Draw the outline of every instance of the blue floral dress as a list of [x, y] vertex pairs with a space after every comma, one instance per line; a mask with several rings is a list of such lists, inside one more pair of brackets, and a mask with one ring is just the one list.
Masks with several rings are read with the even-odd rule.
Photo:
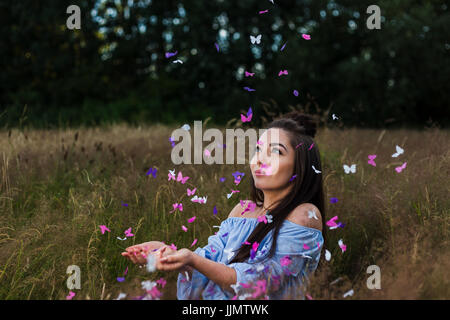
[[[204, 248], [199, 247], [193, 252], [203, 257], [228, 266], [235, 269], [238, 281], [232, 286], [235, 292], [233, 294], [221, 288], [194, 268], [190, 279], [184, 274], [179, 272], [177, 284], [177, 298], [181, 300], [192, 299], [218, 300], [251, 298], [260, 299], [304, 299], [305, 291], [305, 285], [308, 279], [308, 275], [314, 272], [318, 264], [324, 240], [320, 230], [299, 225], [288, 220], [284, 221], [280, 229], [278, 236], [275, 254], [270, 259], [266, 259], [272, 244], [273, 236], [273, 229], [266, 235], [257, 248], [256, 252], [247, 261], [228, 264], [235, 253], [245, 241], [259, 222], [256, 218], [229, 217], [221, 223], [219, 231], [208, 238], [208, 243]], [[264, 295], [258, 295], [264, 291]]]

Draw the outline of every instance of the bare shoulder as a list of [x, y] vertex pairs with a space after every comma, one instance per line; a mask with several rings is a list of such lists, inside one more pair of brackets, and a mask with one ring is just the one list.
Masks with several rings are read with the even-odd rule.
[[[287, 220], [306, 227], [318, 229], [318, 230], [322, 231], [322, 217], [320, 212], [318, 208], [314, 204], [310, 203], [303, 203], [295, 208], [292, 212], [288, 215]], [[315, 213], [315, 218], [313, 213], [313, 212]]]
[[250, 200], [244, 200], [245, 205], [242, 207], [240, 202], [233, 208], [228, 217], [242, 217], [243, 215], [241, 214], [248, 206], [252, 201]]

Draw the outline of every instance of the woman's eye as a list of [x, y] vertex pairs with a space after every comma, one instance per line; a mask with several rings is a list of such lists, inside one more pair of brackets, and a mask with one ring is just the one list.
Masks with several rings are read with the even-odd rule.
[[274, 152], [274, 151], [279, 154], [282, 154], [280, 150], [276, 148], [272, 149], [272, 152]]

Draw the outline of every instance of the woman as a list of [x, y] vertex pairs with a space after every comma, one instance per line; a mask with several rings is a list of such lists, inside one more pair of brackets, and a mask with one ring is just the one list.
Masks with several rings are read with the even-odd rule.
[[242, 201], [234, 207], [227, 219], [222, 222], [219, 231], [208, 239], [208, 245], [193, 252], [185, 248], [176, 251], [160, 242], [153, 241], [130, 247], [122, 254], [135, 263], [146, 263], [145, 255], [150, 251], [156, 258], [156, 269], [161, 270], [179, 270], [177, 286], [177, 299], [237, 299], [254, 298], [277, 299], [304, 299], [304, 286], [308, 277], [317, 267], [324, 242], [325, 220], [320, 156], [317, 146], [313, 140], [316, 130], [316, 125], [311, 116], [295, 112], [291, 112], [271, 123], [258, 142], [254, 155], [250, 163], [252, 192], [252, 201]]

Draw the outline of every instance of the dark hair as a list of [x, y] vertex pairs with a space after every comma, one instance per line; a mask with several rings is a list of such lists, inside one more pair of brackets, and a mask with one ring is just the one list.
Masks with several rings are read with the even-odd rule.
[[[295, 151], [294, 168], [294, 174], [298, 177], [292, 181], [293, 185], [292, 191], [279, 201], [277, 205], [269, 211], [273, 218], [273, 223], [267, 223], [259, 222], [246, 241], [251, 243], [256, 242], [261, 243], [270, 230], [274, 229], [272, 246], [266, 258], [270, 258], [274, 255], [276, 248], [277, 237], [282, 224], [288, 215], [298, 206], [303, 203], [313, 203], [319, 210], [322, 217], [322, 234], [325, 241], [325, 210], [322, 178], [322, 174], [316, 174], [312, 168], [313, 165], [318, 170], [322, 171], [319, 149], [313, 139], [316, 133], [316, 122], [312, 116], [293, 111], [273, 121], [269, 124], [267, 129], [274, 128], [279, 128], [287, 131], [290, 138], [290, 143], [294, 148], [301, 144]], [[246, 261], [250, 255], [251, 245], [242, 245], [229, 263], [240, 262]], [[262, 205], [264, 198], [263, 192], [255, 187], [254, 180], [251, 174], [251, 198], [258, 206]], [[309, 149], [314, 142], [310, 151]]]

